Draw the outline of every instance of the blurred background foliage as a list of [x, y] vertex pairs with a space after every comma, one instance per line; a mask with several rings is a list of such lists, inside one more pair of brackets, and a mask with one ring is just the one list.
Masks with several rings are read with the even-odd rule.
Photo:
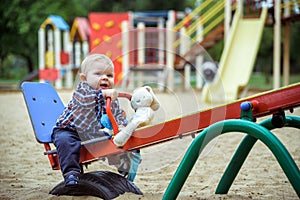
[[[59, 15], [65, 19], [70, 26], [74, 17], [87, 17], [90, 12], [114, 12], [156, 10], [170, 10], [183, 11], [187, 8], [194, 9], [200, 0], [171, 0], [169, 1], [155, 0], [148, 1], [140, 0], [59, 0], [55, 1], [51, 0], [41, 0], [37, 1], [27, 0], [1, 0], [0, 13], [1, 32], [0, 39], [0, 80], [20, 80], [30, 72], [34, 70], [38, 69], [38, 30], [42, 22], [51, 14]], [[255, 70], [272, 74], [273, 40], [273, 27], [266, 27], [263, 37], [256, 65]], [[291, 33], [291, 73], [300, 73], [300, 58], [299, 54], [300, 40], [300, 25], [299, 21], [292, 24]], [[214, 60], [219, 60], [223, 47], [223, 42], [221, 42], [213, 48], [209, 52]]]

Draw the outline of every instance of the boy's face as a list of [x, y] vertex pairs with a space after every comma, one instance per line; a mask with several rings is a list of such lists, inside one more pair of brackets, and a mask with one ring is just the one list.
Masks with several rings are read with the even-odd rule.
[[88, 67], [85, 74], [81, 74], [80, 77], [82, 81], [86, 81], [92, 88], [96, 90], [103, 89], [109, 89], [113, 88], [114, 84], [114, 74], [113, 67], [98, 61], [95, 61], [89, 66]]

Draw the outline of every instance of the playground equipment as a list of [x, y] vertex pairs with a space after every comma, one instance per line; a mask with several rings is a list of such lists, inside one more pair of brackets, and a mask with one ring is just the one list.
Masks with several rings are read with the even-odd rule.
[[[53, 170], [57, 170], [60, 169], [56, 152], [51, 149], [52, 141], [51, 136], [53, 127], [57, 118], [63, 110], [64, 106], [61, 100], [55, 90], [50, 84], [46, 83], [24, 82], [22, 85], [22, 89], [34, 131], [36, 139], [39, 143], [43, 144], [46, 151], [45, 153], [48, 157]], [[63, 180], [50, 191], [50, 194], [57, 195], [90, 195], [99, 197], [105, 199], [112, 199], [126, 192], [131, 192], [137, 194], [142, 194], [140, 190], [136, 186], [121, 175], [105, 171], [96, 171], [82, 174], [80, 183], [73, 187], [65, 187]], [[82, 146], [88, 145], [109, 139], [108, 136], [82, 142]], [[89, 155], [89, 147], [87, 147], [88, 154], [82, 152], [81, 163], [83, 165], [87, 165], [91, 162], [85, 157]], [[107, 108], [107, 113], [111, 118], [113, 115], [111, 110]], [[115, 131], [119, 133], [115, 120], [113, 123]], [[110, 103], [106, 104], [110, 108]], [[131, 98], [130, 94], [127, 98]]]
[[[90, 53], [101, 53], [105, 54], [113, 60], [115, 67], [115, 83], [124, 87], [130, 82], [132, 84], [134, 77], [130, 73], [140, 71], [157, 71], [158, 67], [160, 72], [165, 65], [165, 60], [163, 51], [165, 50], [165, 37], [162, 29], [164, 28], [166, 19], [175, 18], [175, 11], [148, 11], [143, 12], [106, 13], [89, 13], [89, 20], [91, 25], [90, 48]], [[156, 29], [152, 26], [156, 25]]]
[[70, 35], [70, 39], [72, 43], [72, 53], [70, 61], [71, 65], [73, 65], [72, 68], [73, 69], [79, 68], [82, 61], [88, 54], [89, 52], [89, 44], [90, 28], [89, 23], [87, 19], [82, 17], [78, 17], [76, 18], [75, 18], [71, 28]]
[[[110, 13], [90, 13], [88, 19], [82, 18], [76, 18], [72, 26], [71, 33], [72, 47], [64, 47], [61, 54], [57, 39], [58, 33], [54, 38], [51, 32], [54, 27], [57, 33], [60, 29], [67, 32], [68, 28], [65, 22], [60, 17], [52, 15], [41, 25], [39, 44], [39, 60], [41, 82], [46, 78], [56, 82], [56, 88], [61, 88], [62, 79], [65, 73], [66, 85], [70, 86], [73, 82], [69, 68], [77, 67], [85, 53], [103, 53], [110, 57], [115, 65], [115, 83], [133, 89], [134, 82], [141, 86], [144, 81], [156, 82], [162, 90], [165, 86], [173, 91], [175, 71], [183, 72], [183, 78], [181, 82], [187, 90], [191, 84], [191, 70], [195, 68], [196, 80], [196, 89], [203, 88], [202, 63], [206, 61], [202, 54], [224, 38], [225, 46], [220, 63], [220, 72], [215, 84], [204, 86], [203, 99], [207, 101], [212, 101], [216, 99], [210, 98], [209, 91], [216, 94], [227, 93], [229, 101], [237, 98], [237, 94], [246, 86], [252, 71], [261, 35], [262, 25], [266, 16], [264, 11], [259, 19], [249, 19], [254, 15], [248, 15], [249, 10], [255, 13], [256, 17], [265, 1], [245, 1], [245, 7], [242, 0], [234, 1], [223, 1], [206, 0], [185, 17], [183, 12], [173, 11], [157, 11]], [[274, 88], [278, 88], [280, 72], [280, 30], [281, 24], [285, 27], [284, 36], [283, 66], [285, 86], [289, 81], [289, 37], [291, 21], [299, 19], [299, 2], [294, 0], [282, 2], [275, 1], [274, 7], [276, 21], [283, 22], [274, 24]], [[233, 58], [241, 56], [234, 49], [244, 49], [245, 55], [252, 54], [240, 64]], [[238, 72], [229, 80], [226, 75], [234, 70]], [[70, 62], [63, 64], [59, 62], [59, 57], [63, 58]], [[223, 82], [224, 92], [219, 91], [220, 82]], [[255, 27], [251, 29], [249, 27], [243, 28], [248, 23]], [[250, 35], [250, 31], [255, 30], [260, 26], [257, 32]], [[248, 35], [247, 40], [242, 33], [245, 30]], [[232, 24], [232, 13], [236, 10], [234, 19]], [[254, 49], [243, 48], [247, 44]], [[238, 79], [236, 85], [232, 84], [234, 79]], [[247, 12], [247, 19], [241, 14]], [[256, 25], [250, 23], [256, 20]], [[46, 37], [44, 32], [49, 32]], [[229, 90], [234, 92], [229, 95]], [[87, 41], [87, 35], [89, 35], [89, 41]], [[44, 44], [46, 38], [48, 44]], [[251, 41], [255, 43], [253, 46]]]
[[[122, 82], [123, 88], [127, 85], [132, 88], [136, 73], [140, 85], [146, 80], [147, 76], [152, 75], [149, 80], [153, 81], [153, 74], [155, 78], [159, 77], [158, 84], [161, 90], [168, 85], [172, 90], [174, 79], [174, 73], [177, 57], [182, 57], [189, 49], [195, 39], [191, 39], [185, 35], [184, 27], [188, 27], [189, 21], [181, 23], [182, 28], [178, 26], [174, 27], [178, 20], [184, 18], [184, 12], [168, 11], [154, 11], [136, 12], [114, 13], [90, 13], [88, 20], [84, 18], [75, 18], [72, 27], [70, 37], [71, 41], [68, 54], [68, 64], [71, 69], [77, 68], [82, 58], [87, 52], [87, 36], [89, 36], [89, 53], [101, 53], [105, 54], [111, 58], [115, 65], [115, 82], [117, 84]], [[53, 37], [43, 37], [42, 32], [40, 35], [40, 66], [44, 65], [44, 57], [48, 58], [46, 64], [53, 65], [54, 61], [51, 61], [52, 51], [59, 51], [58, 47], [52, 48]], [[49, 80], [49, 74], [52, 74], [50, 81], [56, 80], [57, 84], [56, 88], [61, 88], [61, 82], [62, 74], [66, 71], [60, 69], [59, 62], [54, 68], [44, 73], [43, 69], [40, 70], [42, 75], [46, 74], [46, 78]], [[53, 20], [52, 14], [41, 26], [41, 32], [47, 27], [57, 22], [59, 20]], [[189, 85], [190, 70], [187, 66], [185, 69], [186, 85], [187, 89]], [[211, 12], [220, 12], [224, 6], [224, 1], [221, 1]], [[70, 86], [73, 79], [70, 73], [67, 73], [67, 85]], [[199, 73], [197, 73], [197, 86], [201, 88], [202, 80]], [[186, 32], [192, 35], [192, 29], [197, 29], [199, 23], [193, 25]], [[203, 30], [205, 34], [217, 24], [214, 24]], [[46, 45], [47, 55], [44, 55], [45, 48], [43, 43], [46, 39], [48, 45]], [[197, 59], [197, 66], [201, 66], [202, 59]], [[211, 19], [204, 16], [203, 23]], [[212, 3], [211, 0], [204, 3], [206, 6]], [[57, 18], [65, 24], [61, 17], [55, 16]], [[200, 11], [208, 7], [201, 6]], [[180, 36], [176, 33], [180, 30]], [[58, 41], [55, 37], [54, 42]], [[40, 80], [43, 81], [43, 75]], [[176, 40], [177, 44], [173, 45]], [[51, 20], [55, 21], [52, 24]]]
[[[60, 90], [63, 86], [63, 77], [65, 77], [66, 87], [71, 88], [73, 84], [73, 78], [69, 63], [71, 48], [69, 40], [69, 28], [68, 24], [64, 21], [62, 17], [55, 15], [50, 15], [41, 25], [38, 33], [39, 55], [39, 73], [40, 81], [42, 82], [46, 81], [55, 82], [55, 87]], [[60, 36], [62, 32], [63, 36]], [[63, 41], [63, 44], [60, 42]]]
[[[69, 72], [69, 69], [77, 69], [84, 56], [88, 53], [101, 53], [106, 55], [111, 58], [115, 66], [115, 83], [118, 85], [123, 82], [123, 85], [134, 77], [129, 73], [142, 72], [162, 72], [160, 76], [162, 81], [158, 82], [161, 85], [165, 84], [166, 74], [166, 60], [170, 60], [165, 57], [171, 53], [165, 53], [166, 49], [166, 32], [165, 28], [167, 19], [173, 23], [169, 27], [170, 31], [176, 20], [183, 17], [182, 12], [168, 11], [150, 11], [146, 12], [103, 13], [90, 13], [88, 19], [76, 17], [73, 22], [70, 34], [70, 41], [66, 40], [65, 44], [70, 49], [64, 51], [64, 58], [68, 58], [68, 66], [67, 71], [58, 63], [52, 59], [60, 50], [59, 46], [58, 35], [53, 39], [51, 29], [55, 25], [59, 30], [61, 24], [67, 25], [61, 17], [51, 15], [41, 26], [39, 37], [40, 50], [39, 48], [40, 81], [44, 81], [43, 77], [50, 81], [56, 81], [55, 87], [59, 89], [62, 88], [62, 80], [64, 72]], [[69, 88], [73, 80], [72, 74], [68, 74], [66, 82]], [[66, 35], [69, 29], [68, 27], [62, 27], [66, 29], [64, 35]], [[46, 73], [43, 67], [46, 59]], [[173, 67], [173, 63], [168, 62], [168, 66]], [[49, 32], [45, 38], [44, 32]], [[173, 51], [170, 44], [169, 49]]]
[[[153, 12], [145, 13], [134, 22], [137, 26], [133, 26], [129, 23], [125, 23], [122, 29], [123, 53], [123, 74], [125, 74], [123, 81], [123, 88], [127, 87], [131, 88], [136, 77], [139, 85], [148, 80], [153, 82], [156, 81], [159, 86], [159, 90], [163, 90], [165, 86], [171, 89], [174, 87], [174, 71], [179, 69], [176, 66], [176, 61], [184, 55], [194, 43], [194, 40], [189, 37], [186, 33], [192, 34], [191, 29], [186, 30], [185, 27], [189, 24], [189, 20], [181, 22], [179, 26], [175, 26], [182, 16], [178, 17], [178, 12], [169, 11], [164, 13], [158, 14]], [[186, 66], [184, 70], [185, 72], [185, 88], [190, 87], [190, 69]], [[197, 80], [197, 85], [201, 85], [203, 83], [200, 73], [198, 73]], [[196, 60], [197, 64], [195, 66], [201, 66], [203, 58]], [[200, 37], [203, 34], [196, 34]], [[201, 9], [206, 8], [201, 5]], [[139, 15], [134, 12], [134, 16]], [[187, 17], [192, 18], [189, 14]], [[147, 22], [151, 26], [147, 26]], [[195, 25], [191, 28], [195, 29]], [[133, 75], [137, 73], [137, 77]], [[146, 20], [151, 20], [151, 23]], [[207, 5], [206, 1], [204, 4]], [[202, 70], [197, 70], [198, 72]], [[153, 77], [154, 74], [155, 79]]]
[[[122, 35], [123, 46], [122, 47], [123, 62], [122, 63], [124, 77], [123, 75], [122, 85], [124, 89], [126, 87], [133, 89], [135, 80], [138, 79], [139, 82], [138, 85], [142, 85], [145, 80], [153, 81], [153, 74], [157, 80], [158, 78], [158, 83], [161, 89], [166, 86], [167, 67], [166, 66], [167, 64], [165, 58], [167, 53], [165, 53], [167, 44], [164, 42], [167, 34], [164, 28], [164, 23], [163, 19], [158, 19], [157, 24], [158, 28], [146, 28], [144, 22], [139, 22], [136, 27], [138, 28], [130, 27], [128, 23], [123, 22]], [[148, 71], [148, 76], [142, 76]], [[137, 77], [134, 76], [137, 72]]]
[[241, 90], [246, 87], [250, 79], [252, 73], [264, 27], [267, 14], [267, 10], [266, 8], [262, 10], [261, 17], [257, 19], [243, 19], [239, 9], [235, 11], [232, 27], [225, 45], [219, 65], [219, 69], [214, 82], [210, 84], [206, 84], [203, 89], [202, 96], [204, 102], [226, 102], [234, 100], [238, 98], [238, 95]]
[[[199, 89], [203, 87], [203, 83], [202, 64], [205, 62], [203, 57], [204, 53], [212, 47], [217, 43], [224, 38], [224, 35], [227, 35], [228, 28], [223, 27], [227, 27], [228, 23], [223, 23], [223, 21], [230, 21], [230, 16], [226, 13], [231, 13], [234, 8], [232, 8], [231, 4], [225, 4], [225, 1], [213, 1], [209, 0], [203, 2], [181, 21], [174, 25], [174, 30], [178, 31], [190, 40], [189, 44], [184, 43], [180, 40], [175, 40], [175, 47], [179, 46], [187, 46], [186, 50], [181, 50], [179, 56], [176, 56], [174, 68], [177, 70], [184, 70], [184, 76], [185, 89], [188, 89], [190, 87], [191, 79], [191, 64], [195, 67], [196, 84], [196, 88]], [[186, 27], [185, 24], [190, 22], [190, 25]], [[213, 62], [213, 59], [208, 61]]]
[[[55, 87], [59, 89], [62, 88], [64, 74], [66, 71], [66, 85], [69, 89], [73, 82], [71, 70], [77, 69], [83, 57], [88, 53], [102, 53], [107, 55], [113, 60], [115, 67], [115, 83], [118, 84], [122, 82], [123, 88], [127, 85], [132, 88], [136, 76], [138, 79], [138, 84], [142, 85], [145, 80], [151, 80], [153, 83], [153, 76], [159, 79], [158, 84], [161, 90], [168, 85], [172, 90], [174, 79], [174, 63], [176, 63], [176, 57], [180, 57], [185, 54], [193, 43], [185, 35], [184, 28], [182, 28], [180, 36], [175, 32], [181, 28], [178, 26], [174, 29], [176, 22], [184, 17], [183, 12], [168, 11], [155, 11], [135, 12], [113, 13], [90, 13], [88, 19], [76, 17], [73, 22], [70, 34], [70, 41], [64, 36], [64, 46], [61, 55], [61, 60], [65, 60], [64, 66], [58, 62], [60, 48], [59, 31], [60, 29], [64, 31], [67, 36], [69, 28], [62, 18], [54, 15], [50, 15], [41, 26], [39, 36], [39, 55], [40, 79], [43, 83], [45, 77], [49, 81], [55, 81]], [[186, 66], [185, 70], [186, 84], [187, 89], [189, 86], [190, 71]], [[211, 11], [221, 11], [224, 2], [220, 1], [222, 5]], [[198, 86], [202, 79], [198, 73], [197, 80]], [[55, 28], [56, 36], [53, 38], [52, 28]], [[197, 66], [201, 66], [201, 59], [198, 59]], [[189, 22], [183, 22], [181, 26], [187, 26]], [[193, 29], [197, 28], [198, 24], [191, 27]], [[209, 20], [209, 18], [204, 18], [203, 22]], [[173, 45], [174, 41], [181, 44]], [[201, 11], [206, 7], [201, 6]], [[189, 29], [187, 33], [191, 33], [191, 29]], [[52, 58], [56, 55], [56, 61]], [[205, 34], [209, 29], [204, 30]], [[44, 36], [47, 31], [47, 37]], [[150, 75], [150, 79], [146, 78]], [[213, 28], [213, 25], [208, 28]], [[89, 41], [86, 40], [89, 36]], [[136, 72], [139, 75], [135, 76]]]
[[113, 62], [115, 67], [115, 83], [120, 84], [122, 77], [122, 40], [121, 36], [122, 22], [125, 21], [129, 21], [131, 16], [129, 12], [125, 12], [121, 13], [89, 13], [89, 22], [91, 26], [91, 32], [89, 44], [90, 44], [90, 53], [100, 53], [104, 54], [110, 58]]
[[[186, 69], [185, 65], [192, 62], [196, 59], [201, 59], [201, 55], [204, 51], [211, 47], [223, 38], [223, 33], [225, 46], [220, 63], [219, 81], [217, 78], [215, 84], [204, 86], [204, 91], [202, 96], [205, 101], [230, 101], [237, 98], [237, 94], [247, 86], [253, 67], [257, 52], [258, 45], [261, 37], [261, 32], [263, 25], [271, 25], [274, 26], [274, 54], [273, 52], [274, 66], [273, 74], [274, 80], [274, 88], [280, 87], [280, 46], [281, 24], [284, 26], [284, 32], [283, 71], [284, 85], [289, 85], [289, 65], [290, 27], [292, 22], [299, 19], [300, 15], [299, 8], [299, 1], [276, 1], [272, 2], [268, 1], [242, 1], [238, 0], [233, 4], [229, 1], [220, 1], [214, 2], [209, 0], [204, 2], [185, 18], [174, 26], [175, 30], [179, 31], [186, 22], [193, 21], [186, 32], [187, 35], [193, 38], [194, 44], [176, 63], [179, 63], [179, 67], [184, 68], [185, 72], [189, 70], [189, 65]], [[268, 7], [269, 17], [273, 12], [275, 21], [282, 23], [274, 23], [272, 20], [266, 20], [264, 24], [265, 12], [260, 9]], [[202, 64], [196, 64], [196, 74], [197, 88], [201, 87], [199, 80], [201, 74], [197, 72], [202, 70], [197, 69]], [[242, 26], [251, 21], [257, 21], [256, 27], [253, 29]], [[247, 59], [241, 59], [241, 52], [245, 52]], [[236, 10], [233, 22], [231, 26], [232, 13]], [[257, 17], [257, 13], [261, 13], [261, 19], [253, 19]], [[259, 28], [257, 32], [250, 35], [251, 32], [257, 28]], [[185, 75], [186, 82], [189, 82], [189, 77]], [[199, 20], [193, 19], [200, 14]], [[237, 48], [242, 49], [240, 52], [235, 51]], [[215, 94], [214, 97], [210, 97], [209, 90], [211, 94]], [[236, 65], [239, 59], [242, 62], [238, 65]], [[246, 34], [239, 35], [243, 30]], [[176, 45], [181, 43], [177, 39]], [[248, 16], [242, 16], [244, 12]], [[229, 79], [228, 73], [232, 73]], [[236, 79], [236, 85], [232, 82]], [[247, 49], [243, 46], [248, 44]], [[247, 39], [243, 36], [249, 36]], [[208, 10], [207, 14], [204, 10]], [[235, 35], [234, 39], [231, 35]], [[221, 100], [218, 96], [222, 96]]]
[[[229, 166], [223, 176], [218, 188], [217, 193], [227, 193], [229, 188], [248, 153], [257, 139], [261, 140], [270, 148], [285, 172], [299, 197], [300, 197], [300, 177], [299, 170], [287, 151], [280, 141], [267, 129], [280, 128], [284, 126], [291, 126], [296, 128], [300, 128], [300, 118], [295, 116], [285, 116], [284, 111], [300, 106], [300, 83], [279, 89], [267, 92], [213, 108], [163, 122], [159, 124], [149, 126], [137, 129], [122, 149], [115, 146], [110, 140], [110, 138], [98, 138], [88, 141], [82, 142], [81, 156], [80, 161], [83, 165], [113, 155], [119, 154], [125, 151], [129, 151], [146, 147], [165, 142], [170, 140], [200, 133], [192, 144], [165, 193], [164, 199], [174, 199], [178, 194], [195, 161], [199, 155], [199, 148], [203, 147], [214, 138], [222, 133], [233, 131], [240, 131], [248, 134], [241, 144]], [[56, 151], [50, 147], [51, 141], [51, 132], [56, 119], [63, 109], [63, 105], [59, 97], [51, 85], [43, 83], [31, 83], [26, 82], [21, 85], [37, 141], [45, 145], [45, 155], [47, 155], [51, 165], [52, 169], [59, 170]], [[119, 132], [110, 110], [110, 100], [107, 98], [107, 112], [112, 123], [115, 135]], [[258, 118], [269, 115], [273, 114], [272, 119], [259, 125], [253, 122]], [[138, 193], [133, 184], [127, 191]], [[100, 185], [94, 186], [102, 191]], [[93, 184], [86, 181], [85, 184]], [[130, 94], [126, 96], [130, 99]]]
[[259, 139], [271, 150], [291, 183], [298, 196], [300, 197], [300, 175], [298, 167], [282, 143], [278, 139], [277, 137], [270, 132], [271, 129], [280, 128], [284, 125], [300, 129], [300, 117], [279, 115], [281, 118], [279, 123], [282, 123], [282, 126], [278, 126], [274, 117], [262, 122], [263, 123], [257, 124], [250, 121], [253, 120], [251, 112], [253, 108], [256, 109], [251, 102], [245, 102], [246, 109], [243, 108], [243, 103], [241, 106], [242, 112], [250, 112], [245, 116], [241, 116], [241, 120], [226, 120], [212, 125], [206, 129], [193, 141], [173, 177], [164, 195], [163, 199], [175, 199], [180, 191], [192, 168], [199, 156], [201, 152], [209, 142], [221, 134], [229, 132], [242, 132], [248, 134], [241, 143], [224, 174], [216, 190], [216, 194], [226, 194], [228, 191], [242, 165], [255, 142]]

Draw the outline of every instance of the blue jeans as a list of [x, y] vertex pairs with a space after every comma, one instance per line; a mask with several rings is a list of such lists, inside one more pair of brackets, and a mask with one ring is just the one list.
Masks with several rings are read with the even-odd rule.
[[53, 129], [52, 140], [53, 142], [56, 147], [60, 166], [62, 173], [65, 174], [68, 172], [72, 171], [81, 172], [81, 167], [79, 163], [80, 158], [80, 154], [81, 140], [77, 133], [66, 129], [55, 128]]
[[[80, 158], [81, 139], [80, 137], [77, 133], [67, 129], [58, 128], [54, 128], [53, 130], [52, 137], [53, 144], [56, 146], [60, 167], [63, 175], [71, 171], [77, 171], [75, 172], [83, 173], [80, 163], [79, 164]], [[131, 181], [135, 180], [136, 173], [138, 169], [138, 165], [140, 164], [141, 160], [141, 155], [139, 150], [138, 150], [131, 152], [127, 152], [127, 154], [129, 158], [130, 163], [130, 167], [127, 178]]]

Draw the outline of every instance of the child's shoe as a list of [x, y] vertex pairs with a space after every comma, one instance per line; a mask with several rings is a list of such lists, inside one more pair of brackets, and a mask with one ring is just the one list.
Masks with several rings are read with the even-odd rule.
[[70, 186], [77, 185], [79, 181], [79, 179], [80, 173], [75, 171], [71, 171], [67, 173], [64, 176], [64, 180], [65, 186]]

